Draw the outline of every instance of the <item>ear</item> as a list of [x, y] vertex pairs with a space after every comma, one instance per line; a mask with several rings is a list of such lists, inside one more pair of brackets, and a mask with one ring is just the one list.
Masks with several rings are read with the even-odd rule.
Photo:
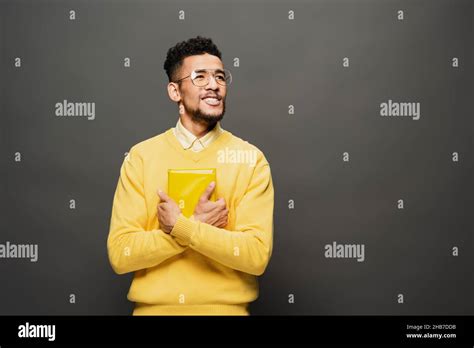
[[168, 93], [169, 97], [172, 101], [177, 102], [181, 101], [181, 97], [178, 84], [173, 82], [169, 82], [167, 86]]

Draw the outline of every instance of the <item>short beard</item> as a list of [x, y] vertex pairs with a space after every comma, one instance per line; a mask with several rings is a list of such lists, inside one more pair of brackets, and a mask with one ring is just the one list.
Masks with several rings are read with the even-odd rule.
[[225, 112], [225, 102], [222, 98], [223, 106], [222, 114], [218, 115], [203, 114], [200, 109], [194, 110], [186, 108], [186, 110], [190, 113], [191, 117], [194, 122], [202, 124], [206, 126], [208, 130], [210, 130], [214, 128], [217, 123], [223, 119]]

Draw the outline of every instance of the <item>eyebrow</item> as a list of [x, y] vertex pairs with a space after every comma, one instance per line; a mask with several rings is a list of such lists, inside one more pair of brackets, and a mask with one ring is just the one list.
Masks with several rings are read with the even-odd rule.
[[[194, 71], [198, 73], [203, 72], [204, 72], [208, 69], [198, 69], [200, 70], [196, 70]], [[217, 72], [223, 73], [225, 72], [221, 69], [209, 69], [211, 70], [215, 70]]]

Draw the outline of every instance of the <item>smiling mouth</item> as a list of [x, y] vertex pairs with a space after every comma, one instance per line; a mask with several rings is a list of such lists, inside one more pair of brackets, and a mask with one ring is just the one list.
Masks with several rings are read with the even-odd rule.
[[220, 99], [212, 97], [207, 97], [202, 99], [206, 104], [212, 106], [216, 106], [220, 105], [221, 101]]

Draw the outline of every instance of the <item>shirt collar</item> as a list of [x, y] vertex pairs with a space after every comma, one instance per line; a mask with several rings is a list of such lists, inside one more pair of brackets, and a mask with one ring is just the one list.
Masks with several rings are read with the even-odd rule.
[[210, 131], [200, 138], [197, 138], [193, 133], [186, 129], [179, 118], [178, 119], [176, 126], [174, 129], [174, 133], [175, 135], [182, 145], [185, 150], [191, 148], [194, 150], [199, 150], [208, 147], [223, 131], [220, 125], [220, 122], [217, 122], [216, 126]]

